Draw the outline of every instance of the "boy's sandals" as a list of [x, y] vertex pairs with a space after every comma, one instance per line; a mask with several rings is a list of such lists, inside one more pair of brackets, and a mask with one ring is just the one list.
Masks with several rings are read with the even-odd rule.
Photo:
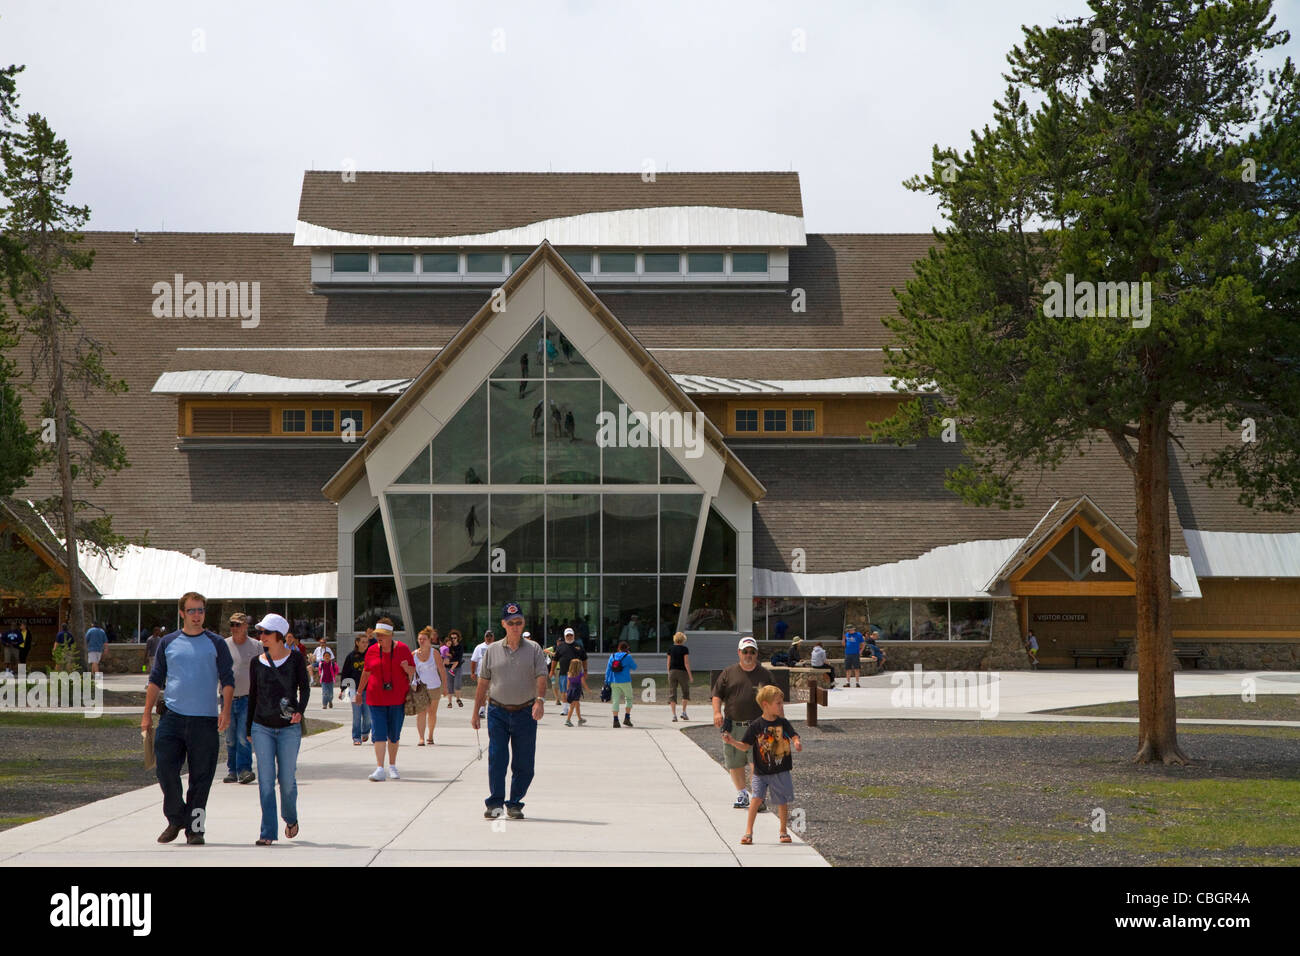
[[779, 842], [783, 844], [788, 844], [792, 843], [792, 837], [787, 833], [781, 833], [779, 838]]
[[742, 837], [741, 842], [740, 840], [741, 845], [752, 845], [753, 841], [752, 833], [747, 833]]
[[293, 839], [298, 835], [299, 829], [299, 824], [295, 822], [295, 823], [286, 825], [285, 834], [286, 838]]

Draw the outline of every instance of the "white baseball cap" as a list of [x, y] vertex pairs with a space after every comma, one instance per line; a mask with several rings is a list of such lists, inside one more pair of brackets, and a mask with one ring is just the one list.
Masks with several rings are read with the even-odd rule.
[[567, 627], [564, 631], [564, 636], [573, 635], [577, 635], [572, 627]]
[[739, 641], [738, 650], [742, 650], [746, 648], [752, 648], [757, 650], [758, 646], [756, 640], [751, 636], [745, 636]]
[[276, 631], [282, 635], [286, 635], [290, 629], [289, 624], [285, 618], [278, 614], [270, 613], [265, 616], [255, 627], [259, 629]]

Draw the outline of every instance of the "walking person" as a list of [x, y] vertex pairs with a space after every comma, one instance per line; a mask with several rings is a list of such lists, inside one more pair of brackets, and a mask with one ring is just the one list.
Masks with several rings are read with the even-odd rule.
[[339, 664], [335, 661], [332, 651], [321, 662], [319, 666], [321, 681], [323, 708], [333, 709], [334, 687], [339, 671]]
[[250, 702], [250, 665], [261, 654], [262, 646], [259, 641], [249, 639], [247, 614], [235, 613], [229, 619], [230, 636], [224, 641], [231, 655], [234, 675], [234, 690], [231, 721], [226, 730], [227, 770], [223, 783], [249, 784], [257, 780], [253, 768], [253, 749], [248, 740], [246, 727]]
[[680, 694], [682, 705], [681, 719], [688, 722], [687, 707], [689, 703], [692, 674], [690, 668], [689, 649], [686, 644], [686, 635], [680, 631], [673, 634], [673, 645], [667, 651], [669, 699], [673, 722], [678, 722], [677, 703]]
[[323, 634], [317, 638], [317, 642], [312, 655], [313, 674], [316, 683], [323, 685], [322, 666], [326, 660], [334, 660], [334, 653], [329, 647]]
[[305, 655], [291, 653], [285, 641], [289, 623], [280, 615], [268, 614], [256, 627], [264, 652], [249, 664], [249, 705], [243, 732], [256, 753], [261, 776], [259, 787], [261, 810], [260, 834], [254, 845], [270, 846], [276, 838], [277, 823], [276, 786], [278, 781], [280, 794], [280, 816], [285, 822], [285, 838], [292, 839], [298, 835], [296, 765], [302, 737], [301, 721], [309, 700], [310, 686]]
[[151, 672], [157, 653], [158, 647], [164, 635], [163, 627], [159, 626], [155, 626], [152, 630], [149, 637], [146, 642], [147, 672]]
[[341, 669], [341, 692], [351, 691], [352, 721], [352, 738], [354, 746], [360, 746], [369, 740], [371, 725], [369, 710], [363, 693], [358, 692], [361, 676], [364, 670], [365, 653], [368, 647], [368, 637], [364, 634], [358, 634], [355, 638], [352, 652], [347, 655]]
[[[560, 680], [565, 692], [565, 698], [567, 702], [567, 683], [571, 662], [576, 659], [582, 663], [582, 671], [586, 673], [587, 651], [584, 645], [578, 641], [573, 627], [566, 627], [562, 639], [556, 645], [553, 660], [557, 672], [561, 675]], [[565, 718], [571, 717], [567, 704], [564, 713]]]
[[[104, 629], [96, 622], [87, 631], [85, 636], [87, 647], [87, 661], [91, 669], [92, 674], [99, 672], [100, 663], [104, 654], [107, 642], [107, 635]], [[25, 642], [20, 644], [21, 663], [25, 663], [27, 655]], [[20, 636], [25, 635], [25, 628], [20, 632]]]
[[[751, 635], [739, 640], [738, 649], [739, 662], [727, 668], [719, 675], [712, 688], [713, 724], [736, 739], [743, 739], [750, 723], [762, 716], [762, 710], [755, 697], [760, 686], [775, 683], [770, 671], [758, 665], [757, 643]], [[747, 751], [737, 749], [723, 742], [723, 762], [737, 790], [737, 795], [733, 808], [747, 809], [751, 800], [745, 776], [750, 757]]]
[[[512, 819], [523, 819], [523, 801], [534, 775], [537, 726], [543, 715], [546, 690], [547, 658], [539, 645], [522, 638], [525, 620], [518, 603], [510, 602], [503, 606], [501, 623], [506, 633], [505, 639], [488, 646], [481, 663], [471, 726], [479, 729], [481, 708], [490, 701], [487, 713], [489, 740], [489, 795], [485, 801], [485, 817], [491, 819], [501, 816], [503, 810]], [[507, 762], [511, 770], [511, 782], [508, 800], [505, 784]]]
[[[482, 679], [479, 672], [483, 658], [488, 648], [495, 640], [495, 632], [490, 628], [484, 631], [483, 640], [475, 648], [471, 655], [470, 670], [470, 676], [476, 681], [476, 699], [477, 697], [477, 685]], [[485, 719], [486, 715], [483, 705], [475, 704], [479, 719]]]
[[436, 631], [430, 627], [425, 627], [419, 633], [417, 639], [418, 646], [414, 654], [415, 684], [424, 688], [427, 693], [427, 703], [422, 704], [417, 700], [417, 712], [418, 746], [426, 746], [425, 728], [427, 723], [427, 744], [432, 745], [438, 714], [438, 706], [442, 688], [446, 681], [446, 674], [441, 653], [434, 646]]
[[[147, 689], [141, 728], [146, 733], [151, 725], [153, 711], [161, 694], [165, 707], [155, 735], [156, 775], [164, 795], [163, 808], [168, 824], [157, 840], [169, 844], [184, 829], [189, 846], [205, 844], [206, 806], [218, 759], [219, 737], [230, 725], [234, 687], [232, 658], [224, 640], [204, 628], [205, 598], [196, 592], [187, 592], [178, 602], [184, 621], [182, 629], [166, 635], [161, 642]], [[182, 764], [189, 762], [188, 790], [182, 798], [180, 775]]]
[[789, 810], [794, 798], [791, 749], [797, 752], [803, 750], [798, 732], [782, 714], [784, 695], [778, 686], [768, 684], [760, 687], [756, 693], [756, 702], [761, 708], [761, 716], [749, 724], [743, 737], [739, 739], [724, 731], [722, 736], [725, 743], [747, 754], [753, 750], [753, 797], [749, 804], [746, 831], [740, 842], [744, 845], [752, 845], [755, 818], [765, 802], [777, 804], [780, 830], [779, 842], [783, 844], [793, 843], [787, 831]]
[[586, 686], [585, 659], [579, 659], [575, 657], [569, 660], [566, 688], [566, 697], [568, 704], [565, 722], [565, 726], [573, 726], [573, 719], [577, 718], [579, 725], [584, 725], [588, 722], [580, 714], [580, 705]]
[[[376, 769], [368, 776], [371, 781], [380, 782], [386, 779], [400, 780], [396, 759], [404, 716], [404, 703], [409, 686], [416, 673], [411, 651], [405, 644], [394, 640], [394, 626], [391, 619], [383, 617], [375, 625], [376, 643], [366, 650], [365, 665], [358, 687], [358, 695], [366, 694], [371, 716]], [[387, 767], [383, 764], [387, 747]]]
[[630, 717], [633, 700], [631, 674], [637, 667], [637, 663], [629, 652], [629, 645], [627, 641], [623, 641], [618, 644], [618, 649], [608, 660], [605, 675], [605, 682], [611, 686], [611, 704], [613, 715], [613, 726], [617, 729], [620, 725], [618, 715], [620, 697], [624, 702], [624, 714], [622, 726], [633, 727]]
[[448, 702], [448, 710], [454, 705], [451, 697], [455, 697], [455, 706], [463, 708], [463, 702], [461, 698], [461, 669], [464, 656], [463, 638], [461, 632], [454, 628], [449, 631], [448, 655], [445, 662], [446, 677], [445, 692]]
[[1029, 658], [1031, 670], [1038, 670], [1038, 659], [1039, 643], [1031, 627], [1027, 632], [1026, 647]]

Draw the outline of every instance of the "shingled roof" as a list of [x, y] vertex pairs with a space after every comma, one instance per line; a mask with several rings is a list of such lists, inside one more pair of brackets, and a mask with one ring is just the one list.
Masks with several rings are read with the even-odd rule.
[[299, 221], [345, 232], [406, 237], [436, 237], [486, 233], [556, 218], [616, 210], [681, 206], [707, 206], [756, 210], [803, 217], [799, 174], [792, 172], [704, 172], [656, 173], [653, 183], [644, 181], [640, 172], [600, 173], [357, 172], [346, 180], [341, 171], [313, 171], [304, 173], [298, 216]]

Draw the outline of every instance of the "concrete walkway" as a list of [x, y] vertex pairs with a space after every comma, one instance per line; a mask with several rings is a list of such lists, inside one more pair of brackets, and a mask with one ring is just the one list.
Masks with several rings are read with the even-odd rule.
[[241, 866], [291, 863], [296, 866], [560, 865], [721, 866], [763, 865], [826, 866], [826, 861], [795, 834], [795, 844], [779, 845], [775, 814], [759, 814], [753, 846], [739, 846], [746, 814], [732, 808], [735, 793], [720, 767], [670, 721], [666, 706], [634, 708], [632, 729], [609, 727], [609, 710], [592, 707], [588, 726], [568, 728], [552, 707], [539, 728], [537, 775], [526, 800], [525, 821], [483, 819], [487, 782], [486, 749], [480, 761], [467, 706], [440, 713], [435, 747], [416, 747], [415, 719], [407, 718], [398, 763], [402, 780], [373, 783], [365, 778], [373, 768], [373, 749], [351, 744], [349, 708], [337, 707], [318, 716], [348, 721], [348, 726], [309, 737], [302, 746], [298, 769], [300, 835], [269, 848], [254, 847], [260, 816], [257, 785], [222, 785], [223, 763], [208, 802], [207, 846], [187, 847], [182, 836], [170, 846], [154, 842], [165, 825], [157, 786], [123, 794], [0, 833], [0, 864], [7, 866]]
[[[416, 747], [415, 720], [407, 718], [398, 764], [403, 780], [372, 783], [365, 776], [373, 767], [372, 748], [351, 745], [349, 704], [322, 711], [316, 697], [310, 715], [346, 725], [306, 739], [298, 761], [300, 836], [270, 848], [253, 848], [260, 814], [256, 787], [214, 783], [209, 803], [207, 847], [159, 846], [154, 840], [165, 824], [157, 786], [130, 792], [0, 833], [0, 865], [168, 865], [239, 866], [290, 862], [306, 866], [563, 864], [568, 865], [752, 865], [819, 866], [827, 863], [795, 834], [794, 845], [777, 845], [777, 822], [770, 813], [758, 816], [754, 846], [739, 847], [745, 815], [731, 806], [735, 791], [716, 763], [672, 723], [665, 704], [634, 707], [635, 729], [609, 727], [608, 710], [591, 701], [588, 726], [567, 728], [552, 704], [539, 730], [537, 776], [526, 800], [526, 821], [486, 821], [482, 816], [487, 770], [469, 723], [470, 707], [440, 710], [435, 747]], [[983, 719], [1131, 721], [1135, 718], [1075, 717], [1033, 714], [1037, 710], [1137, 699], [1137, 676], [1132, 671], [1071, 671], [1006, 672], [988, 676], [983, 703], [996, 702], [996, 715]], [[923, 696], [902, 707], [897, 671], [863, 680], [863, 687], [833, 690], [821, 719], [981, 719], [979, 706], [927, 706]], [[1300, 674], [1275, 672], [1180, 672], [1175, 676], [1178, 696], [1241, 694], [1245, 679], [1253, 679], [1256, 694], [1300, 694]], [[1197, 720], [1186, 723], [1300, 726], [1297, 721]], [[139, 690], [138, 675], [109, 676], [108, 689]], [[697, 724], [711, 715], [706, 701], [692, 707]], [[805, 705], [789, 705], [789, 717], [802, 721]], [[139, 715], [139, 708], [113, 708], [104, 712]]]

